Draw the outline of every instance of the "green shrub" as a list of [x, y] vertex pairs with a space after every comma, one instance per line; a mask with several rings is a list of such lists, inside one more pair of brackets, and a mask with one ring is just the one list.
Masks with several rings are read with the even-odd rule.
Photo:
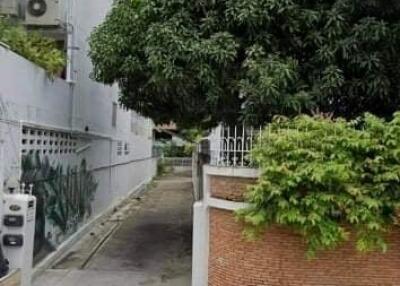
[[161, 176], [165, 175], [168, 171], [166, 170], [168, 169], [166, 165], [164, 160], [163, 159], [159, 159], [157, 162], [157, 176]]
[[4, 19], [0, 19], [0, 41], [8, 45], [12, 51], [22, 56], [45, 69], [50, 75], [56, 75], [60, 73], [64, 67], [66, 62], [65, 56], [63, 52], [58, 49], [54, 40], [44, 37], [37, 33], [31, 32], [27, 32], [21, 25], [13, 25]]
[[249, 188], [247, 200], [251, 205], [246, 209], [240, 210], [237, 214], [238, 218], [245, 223], [244, 235], [255, 238], [269, 226], [275, 224], [289, 227], [303, 236], [308, 245], [308, 254], [311, 258], [319, 250], [332, 249], [347, 239], [353, 231], [356, 239], [356, 248], [360, 251], [386, 251], [385, 235], [396, 223], [396, 212], [400, 203], [400, 113], [396, 113], [392, 121], [386, 122], [368, 113], [356, 121], [332, 120], [327, 118], [302, 116], [291, 120], [277, 119], [264, 130], [262, 136], [262, 143], [255, 148], [252, 154], [261, 171], [261, 175], [257, 184]]
[[194, 145], [192, 144], [186, 144], [182, 146], [179, 146], [172, 142], [171, 143], [167, 143], [164, 145], [162, 150], [164, 157], [191, 157], [194, 150]]

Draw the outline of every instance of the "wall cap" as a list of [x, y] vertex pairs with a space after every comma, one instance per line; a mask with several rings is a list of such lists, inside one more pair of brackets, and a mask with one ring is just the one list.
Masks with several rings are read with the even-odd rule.
[[222, 176], [231, 177], [252, 178], [258, 178], [260, 174], [260, 170], [259, 169], [251, 168], [239, 167], [235, 167], [217, 166], [205, 165], [204, 168], [204, 173], [211, 176]]
[[220, 210], [236, 211], [247, 207], [250, 206], [248, 203], [242, 202], [237, 202], [220, 199], [213, 198], [209, 198], [208, 201], [208, 206], [213, 208], [222, 209]]

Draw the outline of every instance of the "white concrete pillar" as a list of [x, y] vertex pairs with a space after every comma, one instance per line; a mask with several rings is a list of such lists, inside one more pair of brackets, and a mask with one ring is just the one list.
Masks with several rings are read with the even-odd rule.
[[208, 268], [209, 246], [209, 214], [208, 207], [201, 201], [194, 203], [193, 228], [193, 245], [192, 278], [192, 286], [207, 286], [208, 282]]

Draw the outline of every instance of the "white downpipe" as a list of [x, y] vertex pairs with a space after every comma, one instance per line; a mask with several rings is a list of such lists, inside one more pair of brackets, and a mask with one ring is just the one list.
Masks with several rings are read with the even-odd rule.
[[73, 0], [67, 0], [66, 3], [66, 11], [67, 13], [66, 18], [67, 40], [67, 63], [66, 82], [71, 84], [75, 83], [73, 75], [74, 71], [73, 59], [74, 53], [73, 55], [74, 45], [74, 34], [73, 13], [74, 6], [73, 4]]
[[19, 122], [19, 137], [18, 139], [19, 141], [16, 147], [18, 152], [18, 159], [19, 173], [18, 173], [20, 180], [22, 177], [22, 160], [21, 143], [22, 140], [23, 124], [21, 120]]

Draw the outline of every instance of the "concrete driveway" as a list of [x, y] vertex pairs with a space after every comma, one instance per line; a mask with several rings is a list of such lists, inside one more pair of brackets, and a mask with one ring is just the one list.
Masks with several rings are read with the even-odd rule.
[[106, 233], [108, 229], [115, 228], [100, 246], [93, 243], [93, 239], [99, 240], [99, 235], [90, 233], [58, 263], [51, 269], [47, 270], [35, 281], [34, 286], [124, 286], [132, 285], [161, 286], [191, 286], [191, 273], [192, 221], [191, 211], [192, 207], [192, 190], [191, 179], [187, 173], [180, 173], [166, 176], [156, 181], [156, 186], [154, 186], [140, 198], [131, 198], [122, 209], [95, 230], [99, 233]]

